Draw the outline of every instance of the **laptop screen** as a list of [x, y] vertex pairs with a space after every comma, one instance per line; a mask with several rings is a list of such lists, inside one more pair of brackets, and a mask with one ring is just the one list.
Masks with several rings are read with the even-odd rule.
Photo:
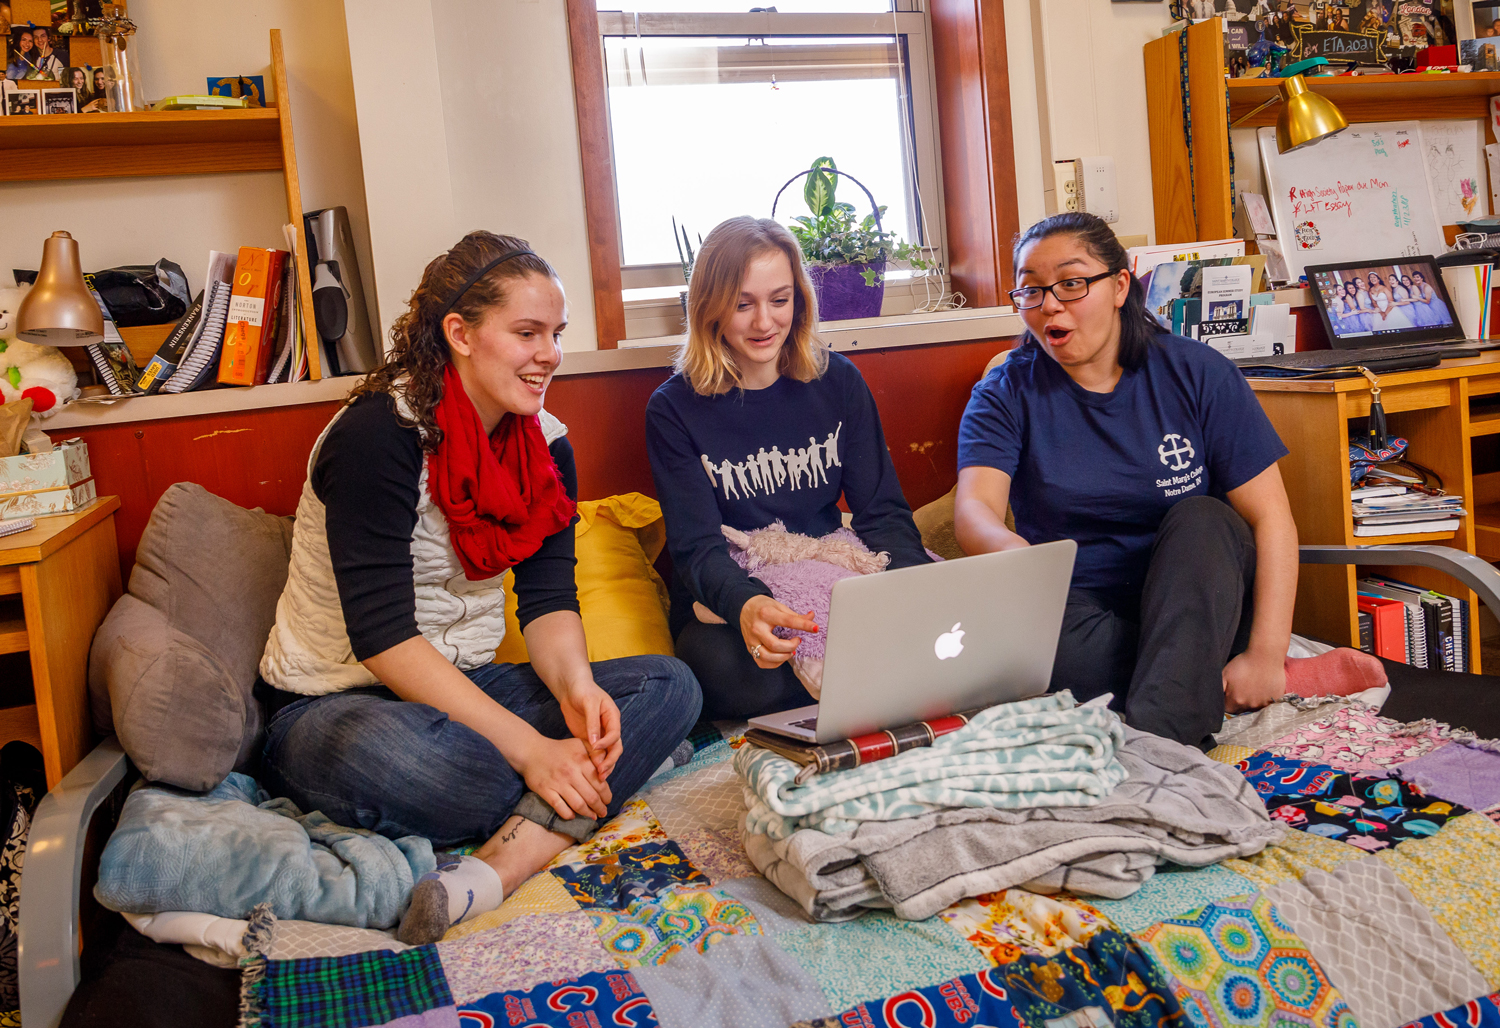
[[1458, 338], [1461, 333], [1439, 271], [1430, 257], [1411, 257], [1385, 263], [1338, 264], [1305, 269], [1333, 349], [1399, 345], [1403, 343]]

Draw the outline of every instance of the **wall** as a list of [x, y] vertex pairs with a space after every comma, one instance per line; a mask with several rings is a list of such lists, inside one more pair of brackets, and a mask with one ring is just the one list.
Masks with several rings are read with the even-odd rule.
[[[1120, 235], [1145, 234], [1154, 240], [1154, 220], [1142, 47], [1170, 22], [1166, 3], [1123, 3], [1116, 0], [1006, 0], [1008, 33], [1021, 18], [1012, 8], [1027, 5], [1035, 45], [1033, 62], [1040, 128], [1035, 156], [1024, 151], [1021, 134], [1017, 132], [1018, 188], [1023, 162], [1040, 162], [1046, 210], [1055, 211], [1050, 163], [1054, 155], [1061, 159], [1101, 155], [1114, 157], [1119, 187], [1120, 219], [1113, 227]], [[1013, 86], [1013, 100], [1022, 105]]]
[[[269, 29], [281, 28], [286, 58], [302, 198], [306, 211], [339, 204], [348, 208], [362, 269], [370, 267], [371, 253], [344, 14], [340, 4], [299, 0], [259, 0], [252, 4], [205, 3], [200, 0], [131, 0], [143, 89], [148, 98], [205, 91], [208, 75], [263, 74], [270, 89]], [[66, 229], [79, 239], [85, 270], [152, 262], [163, 255], [183, 265], [194, 291], [201, 287], [208, 249], [231, 251], [242, 245], [283, 246], [281, 228], [287, 219], [285, 191], [279, 173], [261, 172], [232, 175], [102, 179], [0, 184], [0, 209], [5, 212], [5, 232], [0, 235], [0, 267], [8, 285], [10, 268], [35, 268], [43, 239], [55, 229]], [[366, 274], [367, 301], [376, 300]]]
[[420, 278], [425, 263], [471, 228], [483, 228], [524, 237], [555, 266], [571, 294], [570, 325], [564, 337], [565, 350], [596, 349], [587, 235], [564, 0], [345, 0], [364, 152], [383, 155], [365, 171], [383, 299], [379, 319], [387, 328]]

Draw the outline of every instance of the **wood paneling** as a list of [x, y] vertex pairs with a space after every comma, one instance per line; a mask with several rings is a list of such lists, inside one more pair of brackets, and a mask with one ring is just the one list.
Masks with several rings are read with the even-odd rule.
[[613, 349], [626, 337], [621, 278], [620, 240], [603, 60], [595, 0], [566, 0], [568, 27], [588, 235], [598, 348]]
[[[99, 493], [122, 498], [116, 521], [122, 571], [128, 577], [140, 536], [158, 498], [175, 481], [192, 481], [239, 505], [282, 515], [295, 513], [313, 443], [341, 404], [331, 402], [253, 411], [235, 412], [59, 432], [55, 438], [81, 436], [87, 443]], [[956, 432], [968, 396], [989, 358], [1014, 340], [987, 340], [849, 353], [867, 380], [880, 411], [889, 450], [909, 503], [915, 508], [947, 492], [956, 480]], [[645, 446], [644, 409], [651, 394], [670, 374], [666, 367], [559, 377], [550, 387], [546, 406], [568, 426], [577, 461], [581, 495], [590, 499], [633, 490], [655, 496]]]
[[1016, 195], [1014, 142], [1009, 107], [1009, 87], [1003, 9], [1000, 0], [933, 0], [929, 8], [932, 32], [949, 264], [953, 288], [966, 296], [971, 307], [1001, 305], [1012, 280], [1011, 241], [1020, 229]]
[[1144, 47], [1145, 80], [1148, 99], [1148, 124], [1156, 236], [1158, 243], [1190, 242], [1199, 238], [1191, 204], [1178, 203], [1174, 198], [1187, 195], [1191, 189], [1188, 155], [1182, 131], [1182, 103], [1179, 76], [1180, 61], [1177, 34], [1149, 41]]
[[1226, 74], [1222, 31], [1218, 19], [1192, 25], [1187, 29], [1189, 58], [1189, 92], [1193, 118], [1193, 149], [1198, 238], [1206, 241], [1234, 236], [1232, 186], [1229, 171], [1229, 124], [1225, 90]]
[[1143, 52], [1145, 69], [1156, 235], [1158, 244], [1226, 238], [1233, 235], [1228, 153], [1229, 142], [1220, 21], [1211, 19], [1187, 29], [1189, 72], [1188, 86], [1193, 128], [1192, 166], [1183, 128], [1180, 32], [1147, 42]]

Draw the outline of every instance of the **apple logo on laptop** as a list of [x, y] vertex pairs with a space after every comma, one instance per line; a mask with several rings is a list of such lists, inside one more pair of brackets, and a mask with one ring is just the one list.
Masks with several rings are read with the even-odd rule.
[[942, 634], [935, 641], [934, 650], [938, 660], [944, 660], [956, 657], [963, 651], [962, 637], [965, 633], [961, 628], [961, 622], [954, 625], [950, 631]]

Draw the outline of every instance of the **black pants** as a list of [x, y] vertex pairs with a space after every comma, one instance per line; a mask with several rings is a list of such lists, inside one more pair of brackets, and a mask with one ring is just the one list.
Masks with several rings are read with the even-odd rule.
[[743, 635], [737, 627], [725, 624], [711, 625], [693, 620], [685, 626], [675, 641], [675, 654], [692, 670], [703, 693], [702, 720], [740, 720], [804, 706], [815, 702], [796, 676], [789, 661], [769, 670], [758, 667], [746, 648]]
[[1138, 618], [1107, 608], [1099, 598], [1079, 589], [1070, 591], [1051, 683], [1053, 692], [1067, 687], [1080, 702], [1112, 691], [1113, 704], [1130, 726], [1191, 745], [1211, 746], [1210, 734], [1219, 730], [1224, 714], [1222, 670], [1231, 657], [1247, 648], [1253, 615], [1252, 595], [1256, 557], [1252, 533], [1242, 518], [1228, 505], [1210, 497], [1194, 497], [1173, 505], [1159, 527], [1139, 601]]

